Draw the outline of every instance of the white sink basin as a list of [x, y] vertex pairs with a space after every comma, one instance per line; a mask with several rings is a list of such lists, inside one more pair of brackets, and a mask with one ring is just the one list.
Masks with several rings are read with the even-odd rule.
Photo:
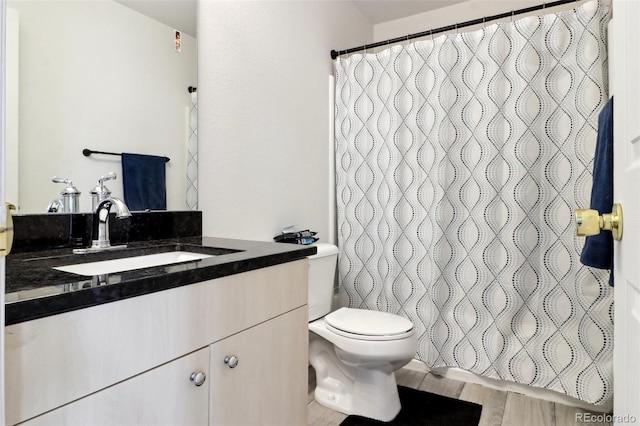
[[116, 259], [54, 267], [53, 269], [85, 276], [90, 276], [107, 274], [132, 270], [180, 263], [215, 257], [212, 255], [182, 251], [173, 251], [162, 253], [129, 257]]

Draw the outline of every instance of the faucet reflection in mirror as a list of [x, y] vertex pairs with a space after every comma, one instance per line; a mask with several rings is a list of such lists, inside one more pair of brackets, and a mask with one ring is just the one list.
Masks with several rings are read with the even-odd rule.
[[71, 180], [67, 178], [62, 178], [54, 176], [51, 182], [58, 183], [63, 183], [67, 186], [60, 192], [61, 198], [53, 200], [47, 207], [47, 212], [52, 213], [75, 213], [79, 212], [79, 197], [81, 193], [73, 184]]

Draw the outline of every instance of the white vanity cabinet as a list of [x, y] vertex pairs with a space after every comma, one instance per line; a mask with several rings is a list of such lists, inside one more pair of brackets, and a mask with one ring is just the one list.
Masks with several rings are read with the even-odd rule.
[[211, 345], [210, 387], [210, 425], [307, 425], [308, 381], [308, 318], [307, 307], [302, 307]]
[[209, 348], [205, 348], [163, 365], [49, 412], [23, 423], [30, 426], [71, 425], [83, 426], [92, 425], [111, 426], [134, 425], [206, 425], [208, 421], [208, 407], [209, 387], [206, 379], [199, 387], [190, 379], [191, 373], [201, 381], [202, 374], [208, 377]]
[[[307, 361], [308, 353], [307, 302], [308, 260], [302, 259], [286, 263], [126, 299], [5, 327], [6, 422], [9, 426], [18, 423], [55, 425], [74, 424], [175, 424], [307, 424]], [[205, 382], [199, 387], [190, 379], [192, 372], [206, 374]], [[234, 354], [239, 362], [233, 369], [223, 359]]]

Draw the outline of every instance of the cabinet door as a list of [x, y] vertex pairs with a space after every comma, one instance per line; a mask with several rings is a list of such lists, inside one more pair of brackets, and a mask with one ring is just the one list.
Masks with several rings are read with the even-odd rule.
[[[308, 372], [308, 317], [306, 305], [296, 309], [211, 345], [210, 425], [300, 425], [307, 424]], [[237, 365], [233, 366], [237, 359]]]
[[[115, 385], [25, 422], [26, 425], [154, 425], [206, 425], [208, 421], [209, 386], [210, 380], [208, 372], [209, 356], [209, 348], [207, 347], [153, 369]], [[205, 382], [198, 387], [191, 378], [192, 373], [204, 373], [206, 377]]]

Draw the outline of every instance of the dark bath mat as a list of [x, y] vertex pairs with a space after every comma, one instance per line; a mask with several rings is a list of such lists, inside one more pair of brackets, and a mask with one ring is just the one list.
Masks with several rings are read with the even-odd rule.
[[421, 425], [436, 426], [474, 426], [478, 425], [482, 410], [482, 406], [471, 402], [463, 401], [402, 386], [398, 386], [399, 394], [402, 408], [394, 420], [387, 422], [383, 422], [355, 415], [350, 415], [342, 422], [340, 426], [367, 426], [372, 425], [413, 426]]

